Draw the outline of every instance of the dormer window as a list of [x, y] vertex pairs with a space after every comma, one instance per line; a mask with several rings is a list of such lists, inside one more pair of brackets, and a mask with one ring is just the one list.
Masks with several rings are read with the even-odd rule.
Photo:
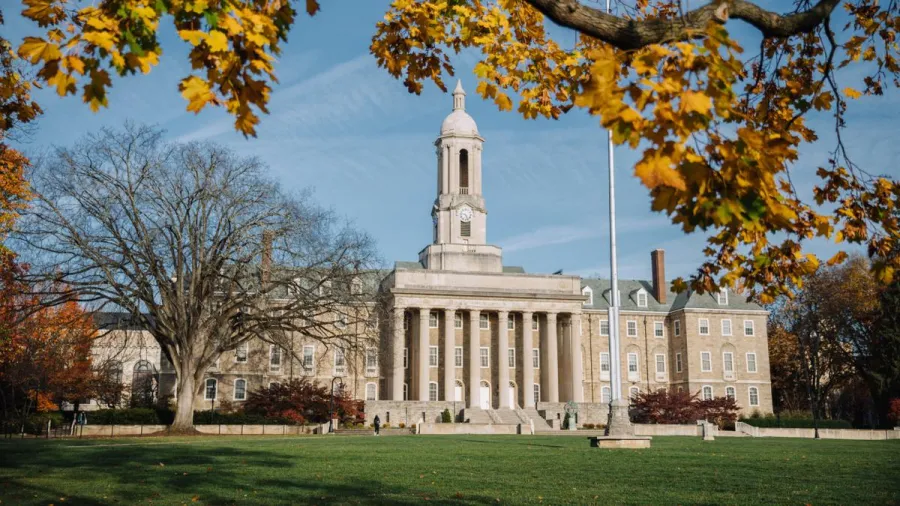
[[648, 293], [642, 289], [637, 292], [636, 299], [638, 307], [647, 307], [648, 303]]
[[587, 297], [587, 298], [583, 303], [584, 306], [593, 306], [593, 292], [591, 288], [589, 287], [584, 287], [582, 291], [582, 295]]
[[717, 301], [718, 305], [728, 305], [728, 294], [726, 289], [722, 289], [717, 295]]

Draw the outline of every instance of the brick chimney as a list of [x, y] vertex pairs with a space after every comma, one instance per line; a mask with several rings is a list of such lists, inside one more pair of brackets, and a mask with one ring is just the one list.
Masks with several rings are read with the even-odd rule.
[[664, 250], [658, 249], [651, 252], [652, 279], [653, 287], [653, 295], [659, 303], [666, 304], [666, 298], [667, 290], [665, 274], [665, 255]]
[[262, 242], [263, 242], [260, 262], [261, 274], [261, 282], [264, 286], [269, 284], [271, 275], [272, 253], [273, 241], [273, 233], [267, 229], [262, 235]]

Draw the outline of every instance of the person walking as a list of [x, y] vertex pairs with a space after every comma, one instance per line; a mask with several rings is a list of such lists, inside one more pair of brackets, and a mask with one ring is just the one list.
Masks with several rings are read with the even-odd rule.
[[375, 436], [378, 436], [380, 433], [380, 427], [381, 423], [380, 418], [376, 415], [373, 422], [375, 431]]

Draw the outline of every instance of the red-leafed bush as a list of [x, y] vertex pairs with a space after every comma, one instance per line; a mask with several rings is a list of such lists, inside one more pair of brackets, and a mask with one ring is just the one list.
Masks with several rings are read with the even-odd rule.
[[[251, 391], [243, 407], [243, 412], [249, 414], [258, 414], [270, 418], [290, 419], [298, 423], [324, 423], [330, 419], [329, 412], [332, 399], [328, 387], [315, 384], [303, 378], [280, 383], [273, 383], [269, 387]], [[333, 405], [336, 417], [344, 424], [354, 423], [362, 419], [363, 403], [352, 399], [342, 391], [335, 395]]]
[[888, 417], [891, 423], [895, 425], [900, 425], [900, 398], [895, 398], [890, 401]]
[[694, 424], [698, 420], [707, 420], [716, 424], [721, 428], [732, 426], [736, 420], [739, 409], [733, 398], [719, 397], [707, 400], [700, 400], [697, 394], [692, 395], [685, 392], [670, 392], [663, 390], [653, 392], [643, 392], [638, 394], [633, 398], [630, 413], [632, 421], [636, 423], [665, 424]]

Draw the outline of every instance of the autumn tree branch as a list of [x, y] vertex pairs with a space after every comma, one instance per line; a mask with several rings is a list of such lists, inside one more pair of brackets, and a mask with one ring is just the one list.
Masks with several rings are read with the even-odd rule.
[[715, 1], [672, 19], [653, 19], [637, 20], [623, 18], [584, 4], [576, 0], [524, 0], [559, 25], [570, 28], [624, 50], [638, 49], [653, 44], [689, 38], [693, 31], [703, 30], [710, 21], [725, 23], [729, 18], [742, 20], [758, 29], [764, 37], [780, 38], [812, 31], [831, 15], [840, 0], [823, 0], [806, 10], [786, 15], [768, 11], [749, 1], [743, 0], [729, 0]]

